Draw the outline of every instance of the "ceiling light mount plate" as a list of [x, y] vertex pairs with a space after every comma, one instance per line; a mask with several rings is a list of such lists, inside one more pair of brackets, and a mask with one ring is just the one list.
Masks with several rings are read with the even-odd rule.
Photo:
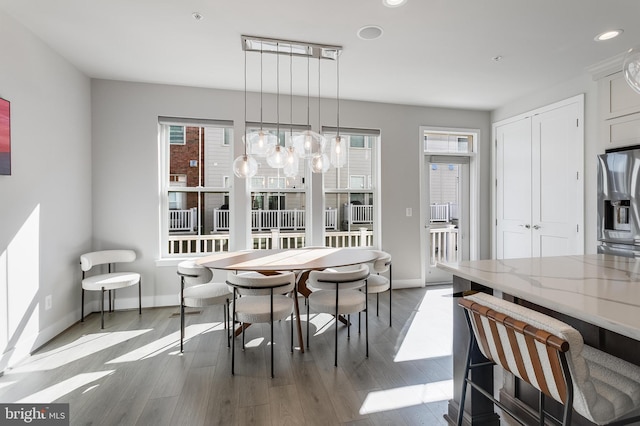
[[335, 45], [321, 44], [297, 41], [242, 35], [241, 40], [243, 50], [251, 52], [257, 52], [298, 56], [323, 59], [336, 60], [343, 50], [342, 46]]
[[408, 1], [406, 0], [382, 0], [383, 5], [390, 8], [398, 7], [403, 5]]
[[594, 39], [596, 41], [604, 41], [612, 39], [617, 37], [625, 31], [621, 29], [616, 29], [614, 30], [609, 30], [601, 33], [595, 36]]

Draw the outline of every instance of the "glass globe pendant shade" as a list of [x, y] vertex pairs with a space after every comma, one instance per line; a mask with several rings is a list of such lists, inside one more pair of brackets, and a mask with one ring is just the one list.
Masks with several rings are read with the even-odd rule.
[[279, 145], [275, 145], [267, 154], [266, 158], [267, 162], [270, 167], [279, 169], [284, 167], [287, 155], [286, 151]]
[[340, 136], [336, 136], [331, 139], [331, 145], [330, 149], [331, 159], [331, 165], [337, 168], [342, 168], [346, 164], [347, 150], [346, 143], [345, 139]]
[[329, 157], [325, 154], [319, 154], [312, 158], [311, 163], [312, 173], [324, 173], [328, 171], [330, 166], [330, 162]]
[[284, 169], [284, 173], [286, 177], [295, 177], [298, 175], [299, 167], [299, 159], [294, 147], [291, 146], [285, 149], [286, 155], [285, 163], [283, 169]]
[[258, 165], [255, 159], [250, 156], [245, 154], [238, 157], [234, 160], [233, 165], [233, 170], [236, 177], [243, 178], [248, 178], [252, 177], [256, 174], [258, 169]]
[[324, 153], [326, 142], [325, 137], [320, 134], [310, 130], [306, 130], [293, 136], [293, 143], [296, 151], [301, 158], [308, 159], [313, 159], [316, 155]]
[[625, 56], [623, 64], [623, 71], [625, 79], [627, 82], [635, 92], [640, 93], [640, 45], [632, 48], [628, 50]]
[[247, 135], [245, 142], [247, 144], [248, 152], [249, 154], [260, 157], [265, 157], [271, 148], [272, 149], [277, 143], [277, 137], [269, 132], [261, 129], [261, 130], [252, 132]]

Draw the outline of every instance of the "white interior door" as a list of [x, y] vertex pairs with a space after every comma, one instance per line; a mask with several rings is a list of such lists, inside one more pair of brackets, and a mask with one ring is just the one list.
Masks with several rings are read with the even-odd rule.
[[532, 201], [531, 178], [532, 169], [531, 156], [531, 118], [527, 117], [520, 120], [501, 125], [496, 130], [496, 255], [498, 259], [509, 258], [530, 257], [532, 253], [532, 242], [531, 215]]
[[578, 115], [579, 104], [575, 103], [535, 115], [532, 119], [532, 168], [533, 172], [532, 185], [532, 234], [533, 238], [532, 257], [556, 256], [581, 253], [582, 245], [578, 243], [579, 229], [576, 218], [580, 216], [583, 204], [582, 199], [581, 173], [582, 169], [582, 151]]

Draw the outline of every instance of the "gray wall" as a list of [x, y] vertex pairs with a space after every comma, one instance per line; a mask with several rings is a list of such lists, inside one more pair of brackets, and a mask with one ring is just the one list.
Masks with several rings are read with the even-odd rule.
[[[12, 176], [0, 176], [0, 328], [0, 371], [62, 331], [79, 318], [80, 297], [78, 256], [91, 247], [91, 205], [90, 80], [13, 19], [0, 10], [0, 97], [11, 101]], [[44, 298], [52, 295], [52, 309], [45, 310]]]
[[[98, 249], [125, 246], [134, 248], [141, 254], [139, 266], [144, 278], [143, 289], [144, 305], [175, 304], [177, 284], [174, 262], [157, 262], [160, 252], [159, 243], [158, 139], [157, 116], [166, 116], [234, 120], [237, 156], [243, 148], [238, 139], [243, 133], [244, 107], [242, 92], [100, 80], [92, 80], [93, 206], [93, 231], [94, 247]], [[407, 106], [342, 100], [341, 105], [341, 127], [381, 129], [382, 189], [382, 248], [394, 255], [394, 279], [414, 284], [419, 281], [421, 272], [420, 235], [422, 228], [418, 214], [420, 207], [419, 180], [419, 126], [424, 125], [436, 127], [478, 128], [481, 132], [481, 231], [482, 258], [489, 257], [489, 196], [488, 183], [490, 172], [488, 144], [490, 132], [489, 112]], [[294, 123], [306, 123], [306, 98], [294, 99]], [[321, 107], [324, 125], [334, 125], [335, 101], [327, 100]], [[250, 94], [248, 120], [259, 120], [258, 94]], [[123, 304], [135, 304], [135, 289], [120, 291], [119, 297], [129, 297]], [[275, 113], [265, 108], [264, 122], [276, 122]], [[284, 102], [280, 117], [289, 117], [288, 102]], [[406, 207], [411, 207], [415, 213], [410, 219], [405, 216]], [[265, 106], [273, 100], [265, 96]], [[317, 112], [313, 111], [310, 117], [317, 117]], [[237, 179], [233, 185], [242, 184]]]
[[492, 122], [499, 121], [583, 93], [585, 94], [584, 157], [584, 199], [585, 253], [595, 253], [597, 244], [596, 230], [597, 218], [596, 208], [597, 204], [597, 161], [596, 156], [604, 151], [603, 143], [600, 139], [598, 108], [597, 82], [593, 80], [590, 75], [584, 74], [562, 84], [536, 93], [513, 102], [493, 111], [491, 117]]

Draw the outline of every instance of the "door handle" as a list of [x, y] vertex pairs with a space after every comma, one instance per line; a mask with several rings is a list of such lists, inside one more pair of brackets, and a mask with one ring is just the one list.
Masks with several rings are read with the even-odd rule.
[[521, 224], [517, 226], [524, 227], [527, 229], [529, 229], [532, 227], [528, 224]]
[[541, 229], [541, 226], [537, 225], [534, 225], [533, 228], [535, 230]]

